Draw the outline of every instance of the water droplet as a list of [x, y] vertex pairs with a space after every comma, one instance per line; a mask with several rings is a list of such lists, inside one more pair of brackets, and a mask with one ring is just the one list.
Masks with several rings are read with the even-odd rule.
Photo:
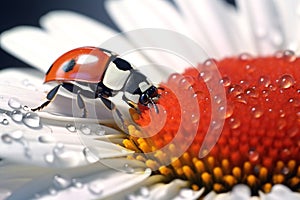
[[98, 195], [102, 193], [104, 189], [104, 185], [100, 182], [99, 181], [97, 182], [93, 182], [88, 185], [88, 188], [91, 193]]
[[251, 112], [254, 118], [260, 118], [263, 114], [264, 113], [262, 108], [261, 107], [257, 105], [258, 106], [255, 106], [251, 108]]
[[13, 121], [14, 120], [16, 122], [21, 122], [23, 117], [23, 113], [22, 115], [21, 111], [17, 110], [13, 110], [11, 113], [11, 117]]
[[258, 79], [258, 83], [260, 86], [267, 87], [271, 84], [270, 78], [266, 76], [260, 76], [259, 81]]
[[216, 60], [214, 59], [208, 59], [204, 62], [204, 66], [208, 67], [214, 65], [216, 65]]
[[31, 110], [28, 106], [24, 105], [22, 108], [23, 110], [27, 112]]
[[254, 162], [258, 161], [259, 157], [259, 153], [258, 152], [254, 150], [250, 150], [249, 153], [249, 160], [250, 162]]
[[98, 161], [99, 160], [86, 146], [83, 150], [83, 153], [86, 159], [89, 163], [94, 163]]
[[11, 138], [14, 140], [21, 140], [23, 137], [23, 132], [21, 130], [17, 130], [11, 133], [10, 134]]
[[149, 189], [146, 187], [141, 187], [139, 191], [140, 195], [143, 197], [149, 197], [150, 193]]
[[13, 97], [14, 98], [10, 98], [8, 101], [8, 104], [11, 108], [16, 109], [20, 109], [21, 108], [21, 104], [19, 100], [18, 99]]
[[105, 135], [105, 129], [101, 126], [97, 127], [97, 128], [94, 132], [96, 135], [101, 136]]
[[237, 129], [241, 124], [240, 120], [236, 118], [231, 117], [230, 119], [229, 117], [229, 122], [228, 120], [229, 125], [231, 128], [232, 129]]
[[182, 75], [177, 73], [174, 73], [170, 75], [168, 81], [168, 82], [177, 84], [183, 76]]
[[66, 126], [65, 126], [68, 131], [72, 132], [76, 132], [76, 127], [72, 124], [66, 124]]
[[6, 119], [3, 119], [1, 123], [4, 125], [8, 125], [9, 123], [8, 119], [4, 118]]
[[249, 73], [253, 73], [256, 69], [253, 65], [249, 65], [249, 64], [245, 66], [246, 71]]
[[212, 74], [210, 70], [202, 70], [199, 75], [199, 79], [204, 81], [205, 82], [209, 82], [212, 78]]
[[291, 87], [292, 85], [293, 87], [294, 82], [295, 82], [293, 77], [290, 75], [286, 74], [281, 77], [280, 78], [278, 81], [279, 87], [282, 88], [286, 89]]
[[289, 50], [285, 50], [284, 52], [283, 50], [283, 56], [282, 56], [286, 61], [290, 62], [294, 62], [295, 61], [297, 57], [295, 53], [293, 51]]
[[192, 114], [190, 119], [192, 123], [198, 123], [199, 121], [199, 115], [197, 114]]
[[38, 141], [42, 143], [54, 143], [55, 142], [55, 138], [53, 136], [49, 135], [43, 135], [38, 137]]
[[72, 185], [77, 188], [83, 188], [83, 183], [82, 183], [76, 179], [74, 178], [70, 181], [72, 181]]
[[295, 107], [300, 107], [300, 100], [297, 98], [290, 98], [289, 100], [289, 104], [290, 103]]
[[48, 190], [50, 195], [54, 195], [53, 196], [57, 194], [57, 191], [53, 188], [49, 188], [49, 190]]
[[80, 130], [83, 134], [88, 135], [92, 134], [91, 133], [91, 129], [87, 126], [88, 125], [82, 124], [80, 128]]
[[127, 164], [124, 164], [123, 169], [126, 173], [134, 173], [134, 168], [130, 167], [129, 164], [125, 163]]
[[53, 154], [56, 156], [58, 156], [64, 152], [64, 144], [59, 142], [60, 143], [57, 143], [53, 149]]
[[53, 186], [54, 184], [55, 188], [60, 189], [64, 189], [70, 186], [71, 184], [71, 180], [69, 178], [63, 177], [60, 175], [55, 175], [53, 178]]
[[2, 141], [7, 144], [13, 143], [12, 142], [13, 140], [9, 134], [3, 134], [1, 137]]
[[44, 157], [45, 162], [49, 164], [53, 164], [54, 160], [54, 155], [49, 153], [47, 154], [45, 154]]
[[248, 61], [252, 59], [252, 56], [248, 53], [243, 53], [239, 55], [239, 59], [242, 61]]
[[269, 95], [270, 91], [268, 90], [262, 90], [261, 92], [263, 97], [267, 97]]
[[226, 112], [225, 117], [226, 119], [232, 116], [232, 115], [234, 111], [234, 105], [229, 103], [226, 108]]
[[221, 84], [226, 87], [229, 86], [230, 86], [231, 82], [230, 78], [226, 76], [224, 77], [220, 80], [220, 82]]
[[245, 90], [245, 94], [250, 97], [255, 98], [257, 98], [259, 95], [256, 89], [254, 88], [249, 88]]
[[182, 78], [179, 83], [180, 87], [185, 88], [183, 89], [187, 89], [192, 86], [195, 82], [193, 77], [189, 76], [186, 76]]
[[240, 94], [235, 97], [235, 101], [245, 104], [247, 104], [247, 100], [244, 94]]
[[242, 93], [243, 91], [242, 87], [239, 85], [233, 85], [229, 87], [228, 90], [228, 94], [233, 95], [231, 96], [236, 96]]
[[39, 118], [38, 114], [31, 112], [29, 112], [25, 114], [23, 118], [23, 123], [29, 127], [32, 128], [37, 128], [41, 127], [40, 116]]

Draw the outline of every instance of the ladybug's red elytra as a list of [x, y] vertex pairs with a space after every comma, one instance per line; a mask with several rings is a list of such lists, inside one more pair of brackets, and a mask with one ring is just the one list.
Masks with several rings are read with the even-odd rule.
[[42, 104], [38, 107], [31, 110], [33, 111], [40, 110], [47, 106], [55, 97], [60, 87], [62, 87], [73, 93], [77, 94], [77, 105], [83, 112], [82, 117], [86, 117], [87, 113], [85, 104], [82, 97], [95, 99], [99, 98], [109, 110], [115, 110], [115, 111], [123, 122], [122, 115], [113, 102], [109, 100], [109, 97], [115, 96], [118, 92], [123, 92], [122, 100], [126, 102], [130, 106], [139, 112], [138, 104], [154, 108], [156, 113], [159, 113], [156, 103], [159, 97], [158, 90], [151, 82], [148, 78], [136, 69], [129, 63], [113, 52], [96, 47], [81, 47], [72, 50], [62, 55], [54, 62], [46, 73], [45, 79], [45, 83], [53, 81], [57, 81], [59, 84], [49, 91], [46, 97], [47, 101]]

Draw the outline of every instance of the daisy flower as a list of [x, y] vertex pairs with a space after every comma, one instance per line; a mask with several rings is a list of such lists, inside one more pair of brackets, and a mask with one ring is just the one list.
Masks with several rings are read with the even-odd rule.
[[[1, 128], [0, 163], [0, 195], [2, 199], [65, 199], [69, 198], [92, 199], [264, 199], [300, 199], [300, 159], [299, 155], [300, 141], [299, 123], [300, 115], [299, 53], [299, 31], [297, 27], [299, 11], [299, 3], [291, 0], [282, 1], [276, 0], [253, 1], [237, 0], [235, 8], [219, 0], [176, 0], [172, 3], [162, 0], [108, 0], [106, 4], [107, 11], [123, 32], [119, 33], [92, 19], [71, 11], [53, 11], [40, 18], [41, 28], [26, 26], [16, 27], [1, 34], [1, 47], [36, 69], [5, 69], [0, 72], [0, 124]], [[153, 108], [140, 107], [140, 113], [123, 105], [118, 95], [115, 99], [117, 106], [128, 121], [124, 123], [114, 117], [116, 113], [109, 110], [97, 100], [85, 100], [88, 116], [84, 118], [80, 117], [81, 112], [73, 95], [61, 89], [54, 101], [41, 111], [32, 113], [31, 109], [41, 104], [55, 84], [43, 84], [44, 75], [55, 60], [69, 50], [83, 46], [96, 46], [114, 51], [134, 65], [160, 88], [160, 97], [157, 103], [159, 113], [153, 112]]]

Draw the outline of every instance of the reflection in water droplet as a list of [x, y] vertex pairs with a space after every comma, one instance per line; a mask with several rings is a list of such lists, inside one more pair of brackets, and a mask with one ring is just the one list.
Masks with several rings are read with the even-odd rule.
[[65, 126], [68, 131], [72, 132], [76, 132], [76, 127], [72, 124], [66, 124], [66, 126]]
[[249, 160], [250, 162], [254, 162], [258, 161], [259, 157], [259, 153], [258, 152], [254, 150], [250, 150], [249, 153]]
[[82, 124], [80, 128], [80, 130], [83, 134], [88, 135], [92, 134], [91, 133], [91, 129], [87, 126], [88, 125]]
[[23, 118], [23, 123], [29, 127], [32, 128], [39, 128], [41, 125], [40, 118], [37, 113], [29, 112], [25, 114]]
[[242, 93], [243, 91], [242, 87], [239, 85], [233, 85], [229, 87], [228, 90], [228, 94], [233, 95], [231, 96], [236, 96]]
[[127, 164], [124, 164], [123, 168], [126, 173], [134, 173], [134, 169], [131, 167], [126, 163]]
[[42, 143], [51, 143], [55, 142], [55, 138], [53, 136], [49, 135], [43, 135], [38, 137], [38, 141]]
[[205, 70], [202, 70], [199, 75], [199, 77], [200, 81], [201, 79], [205, 82], [207, 83], [208, 82], [212, 79], [212, 72], [208, 70], [204, 71]]
[[14, 140], [21, 140], [23, 137], [23, 132], [21, 130], [17, 130], [11, 133], [10, 134], [11, 138]]
[[59, 156], [60, 154], [64, 153], [64, 144], [62, 143], [57, 143], [55, 147], [53, 149], [53, 153], [55, 156]]
[[83, 153], [86, 159], [89, 163], [94, 163], [98, 161], [98, 158], [86, 147], [83, 149]]
[[77, 188], [83, 188], [83, 183], [82, 183], [76, 179], [74, 178], [70, 181], [72, 181], [72, 185]]
[[94, 132], [96, 135], [101, 136], [105, 135], [105, 129], [101, 126], [97, 127], [97, 128]]
[[224, 77], [220, 80], [220, 82], [221, 84], [226, 87], [229, 86], [230, 86], [231, 82], [230, 78], [226, 76]]
[[239, 59], [243, 61], [248, 61], [252, 59], [252, 56], [248, 53], [243, 53], [239, 55]]
[[16, 109], [20, 109], [21, 108], [21, 104], [19, 100], [18, 99], [13, 97], [14, 98], [10, 98], [8, 101], [8, 104], [11, 108]]
[[229, 118], [229, 122], [228, 120], [229, 126], [232, 128], [230, 129], [235, 129], [239, 127], [241, 123], [239, 119], [238, 118], [234, 118], [233, 117]]
[[54, 155], [49, 153], [44, 155], [44, 160], [47, 162], [45, 163], [52, 164], [54, 161]]
[[17, 110], [13, 110], [11, 113], [11, 118], [16, 122], [21, 122], [23, 117], [23, 113], [22, 115], [21, 111]]
[[264, 113], [262, 108], [259, 106], [255, 106], [251, 108], [251, 112], [254, 118], [260, 118], [263, 114]]
[[91, 193], [94, 194], [98, 195], [102, 193], [104, 189], [104, 185], [100, 182], [99, 181], [97, 182], [93, 182], [88, 185], [88, 188]]
[[149, 197], [150, 193], [149, 189], [146, 187], [141, 187], [139, 191], [140, 195], [143, 197]]
[[8, 125], [9, 123], [8, 119], [4, 118], [6, 119], [2, 119], [4, 120], [1, 122], [3, 125]]
[[278, 81], [279, 87], [282, 88], [286, 89], [289, 88], [294, 85], [294, 81], [295, 82], [293, 77], [291, 75], [285, 74], [287, 75], [284, 75], [281, 77], [280, 78]]
[[271, 84], [270, 78], [266, 76], [261, 76], [258, 81], [258, 83], [260, 86], [267, 87]]
[[1, 137], [1, 138], [3, 142], [8, 144], [12, 143], [13, 140], [9, 134], [3, 134]]
[[53, 186], [54, 184], [55, 188], [60, 189], [64, 189], [70, 186], [71, 184], [71, 180], [65, 177], [63, 177], [60, 175], [55, 175], [53, 178]]

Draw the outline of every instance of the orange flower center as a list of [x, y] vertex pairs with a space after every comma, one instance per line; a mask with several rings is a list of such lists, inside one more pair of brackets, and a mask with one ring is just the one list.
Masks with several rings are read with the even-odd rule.
[[[161, 85], [163, 89], [158, 104], [161, 111], [156, 118], [154, 112], [148, 109], [142, 110], [142, 115], [132, 112], [132, 117], [139, 126], [130, 125], [128, 129], [131, 136], [123, 141], [124, 146], [137, 152], [134, 158], [145, 162], [147, 166], [153, 169], [155, 173], [163, 174], [171, 180], [177, 178], [189, 180], [193, 189], [206, 188], [206, 192], [213, 190], [217, 192], [223, 192], [230, 191], [234, 185], [242, 183], [250, 187], [254, 196], [260, 190], [268, 193], [274, 184], [283, 184], [295, 191], [300, 192], [300, 98], [300, 60], [291, 53], [287, 51], [270, 57], [252, 58], [245, 54], [238, 57], [228, 58], [218, 61], [211, 60], [195, 68], [188, 69], [182, 75], [178, 74], [171, 75], [168, 81]], [[213, 108], [212, 103], [219, 102], [226, 102], [225, 106], [217, 107], [218, 112], [223, 113], [223, 124], [212, 119]], [[209, 83], [212, 79], [215, 84], [220, 84], [225, 90], [225, 100], [217, 95], [213, 96]], [[220, 80], [216, 81], [212, 78], [215, 74], [210, 71], [212, 65], [216, 65], [221, 76]], [[220, 127], [220, 138], [212, 132], [215, 127]], [[217, 143], [206, 149], [204, 144], [214, 144], [214, 139]]]

